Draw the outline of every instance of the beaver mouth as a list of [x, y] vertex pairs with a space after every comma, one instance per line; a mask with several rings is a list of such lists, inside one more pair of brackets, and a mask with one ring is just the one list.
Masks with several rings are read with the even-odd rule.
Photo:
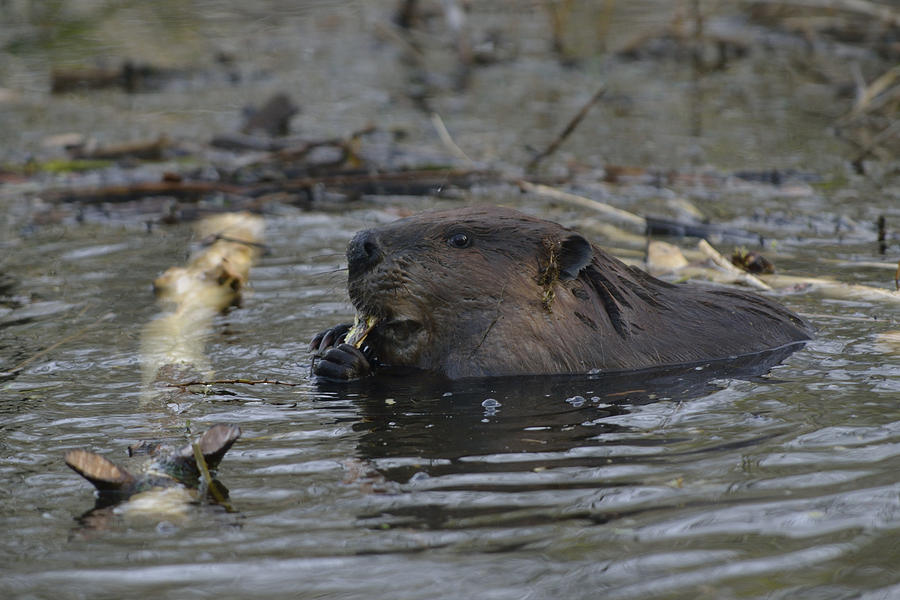
[[345, 342], [358, 348], [371, 360], [382, 364], [405, 366], [416, 364], [426, 345], [430, 323], [428, 312], [423, 310], [421, 297], [411, 295], [406, 274], [395, 270], [391, 271], [378, 270], [365, 275], [349, 278], [348, 289], [350, 299], [356, 310], [355, 322], [347, 334]]
[[413, 345], [419, 334], [423, 331], [424, 327], [421, 322], [411, 319], [394, 319], [377, 323], [373, 331], [373, 337], [376, 335], [382, 346], [386, 344], [396, 348]]
[[399, 317], [386, 317], [364, 316], [357, 314], [353, 325], [347, 334], [345, 342], [359, 348], [363, 346], [367, 339], [378, 340], [380, 346], [401, 347], [412, 345], [416, 337], [424, 328], [422, 323], [414, 319]]

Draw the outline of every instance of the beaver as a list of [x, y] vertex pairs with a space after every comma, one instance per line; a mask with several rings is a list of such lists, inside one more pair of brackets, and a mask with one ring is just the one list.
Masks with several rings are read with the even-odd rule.
[[357, 325], [341, 324], [317, 334], [310, 343], [315, 376], [343, 380], [362, 378], [384, 367], [405, 367], [428, 371], [452, 379], [533, 374], [580, 374], [639, 369], [731, 358], [801, 343], [811, 338], [811, 328], [803, 319], [771, 300], [739, 289], [664, 282], [616, 259], [573, 230], [508, 208], [481, 206], [422, 213], [356, 234], [348, 245], [348, 293], [357, 313]]

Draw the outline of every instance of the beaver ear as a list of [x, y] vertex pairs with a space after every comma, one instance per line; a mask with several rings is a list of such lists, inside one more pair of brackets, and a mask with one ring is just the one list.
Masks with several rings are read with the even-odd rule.
[[593, 256], [593, 249], [591, 245], [585, 238], [578, 234], [572, 232], [561, 244], [559, 260], [560, 280], [567, 281], [577, 278], [581, 270], [586, 267], [591, 263]]

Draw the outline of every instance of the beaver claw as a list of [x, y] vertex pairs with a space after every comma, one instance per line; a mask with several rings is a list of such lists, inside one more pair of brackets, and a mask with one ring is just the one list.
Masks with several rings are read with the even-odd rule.
[[327, 349], [321, 359], [313, 365], [313, 374], [330, 379], [343, 380], [359, 379], [371, 373], [372, 368], [370, 363], [362, 351], [352, 345], [341, 343], [337, 346]]
[[318, 356], [323, 356], [326, 350], [343, 343], [349, 331], [353, 325], [349, 323], [342, 323], [334, 326], [319, 333], [314, 336], [309, 345], [309, 351], [314, 353]]

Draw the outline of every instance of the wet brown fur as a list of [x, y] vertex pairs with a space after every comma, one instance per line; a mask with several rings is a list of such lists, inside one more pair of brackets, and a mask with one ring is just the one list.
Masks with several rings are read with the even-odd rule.
[[[365, 232], [382, 254], [376, 265], [350, 265], [349, 294], [359, 313], [381, 319], [367, 340], [375, 357], [382, 363], [426, 369], [452, 378], [522, 374], [579, 373], [680, 364], [754, 353], [809, 339], [811, 330], [804, 321], [777, 303], [755, 294], [731, 288], [668, 284], [625, 264], [584, 240], [580, 235], [557, 224], [498, 207], [475, 207], [424, 213]], [[466, 233], [472, 245], [457, 249], [447, 242], [456, 233]], [[408, 329], [386, 325], [401, 319], [422, 325]]]

